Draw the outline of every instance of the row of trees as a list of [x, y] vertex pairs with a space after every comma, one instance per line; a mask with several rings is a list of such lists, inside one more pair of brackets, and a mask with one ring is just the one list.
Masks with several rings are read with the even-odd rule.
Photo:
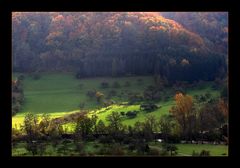
[[21, 110], [21, 108], [24, 102], [24, 97], [23, 86], [23, 82], [22, 82], [24, 77], [22, 76], [19, 77], [15, 80], [12, 81], [12, 115], [14, 115]]
[[[42, 155], [46, 149], [47, 142], [51, 143], [53, 147], [59, 145], [57, 144], [63, 143], [62, 146], [64, 147], [65, 142], [68, 143], [65, 138], [73, 140], [77, 151], [82, 151], [83, 146], [83, 142], [90, 141], [96, 141], [102, 144], [105, 144], [109, 147], [119, 144], [120, 145], [127, 145], [130, 151], [137, 150], [137, 153], [143, 155], [148, 153], [155, 152], [149, 149], [148, 142], [155, 139], [154, 134], [154, 128], [156, 128], [158, 122], [155, 117], [151, 116], [147, 117], [144, 122], [139, 122], [134, 125], [136, 126], [126, 126], [122, 124], [122, 118], [120, 114], [116, 112], [114, 112], [107, 117], [107, 121], [110, 123], [107, 125], [101, 120], [97, 121], [97, 117], [93, 115], [94, 116], [89, 117], [85, 115], [81, 115], [77, 120], [75, 130], [71, 137], [67, 136], [66, 132], [64, 132], [62, 125], [57, 123], [50, 119], [48, 115], [43, 115], [41, 121], [39, 119], [36, 115], [30, 114], [26, 115], [21, 131], [14, 129], [12, 130], [13, 135], [12, 142], [13, 146], [16, 146], [18, 141], [21, 140], [25, 141], [26, 145], [26, 149], [32, 153], [33, 156], [37, 154]], [[114, 151], [117, 149], [107, 149], [113, 152], [105, 151], [101, 151], [105, 154], [120, 154], [120, 151]]]
[[[209, 102], [204, 103], [204, 105], [200, 106], [200, 107], [195, 104], [192, 97], [188, 95], [183, 95], [182, 93], [178, 93], [175, 97], [176, 105], [171, 108], [170, 112], [175, 118], [178, 122], [179, 125], [181, 129], [181, 134], [183, 139], [190, 140], [196, 139], [196, 136], [199, 136], [198, 133], [214, 132], [220, 135], [220, 134], [226, 136], [224, 137], [228, 137], [227, 132], [226, 126], [228, 125], [228, 102], [224, 101], [223, 99], [217, 100], [213, 100]], [[221, 134], [219, 131], [224, 128], [225, 126], [224, 134]], [[219, 136], [217, 139], [219, 141], [224, 138]]]
[[[168, 143], [171, 139], [175, 141], [182, 139], [183, 140], [195, 140], [200, 138], [199, 136], [206, 132], [220, 130], [227, 123], [228, 111], [227, 103], [222, 100], [210, 104], [208, 103], [203, 106], [199, 109], [197, 109], [193, 102], [192, 97], [181, 93], [175, 95], [176, 105], [172, 107], [169, 115], [163, 115], [159, 120], [152, 115], [146, 115], [145, 121], [141, 122], [136, 122], [134, 126], [127, 126], [122, 124], [123, 115], [117, 112], [113, 112], [107, 117], [108, 125], [101, 120], [100, 121], [96, 115], [88, 116], [85, 114], [77, 116], [75, 131], [75, 136], [83, 140], [93, 139], [100, 136], [107, 136], [116, 142], [123, 143], [125, 138], [132, 137], [138, 139], [143, 139], [146, 141], [151, 141], [155, 139], [155, 135], [159, 132], [164, 140]], [[48, 115], [43, 115], [40, 122], [36, 115], [28, 114], [25, 118], [22, 130], [26, 137], [26, 141], [32, 141], [44, 138], [54, 138], [51, 136], [60, 136], [64, 133], [62, 125], [64, 123], [57, 122], [57, 120], [51, 120]], [[220, 134], [223, 135], [228, 136], [225, 132]], [[221, 136], [218, 140], [222, 140]]]

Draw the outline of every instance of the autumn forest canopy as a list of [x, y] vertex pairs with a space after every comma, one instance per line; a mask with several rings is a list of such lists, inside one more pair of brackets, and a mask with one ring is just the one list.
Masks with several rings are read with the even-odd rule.
[[31, 72], [75, 72], [79, 78], [102, 76], [152, 75], [157, 74], [163, 76], [169, 81], [175, 81], [182, 80], [192, 82], [198, 80], [212, 80], [225, 77], [227, 73], [228, 35], [228, 15], [224, 12], [116, 12], [12, 12], [12, 35], [13, 71], [26, 73]]

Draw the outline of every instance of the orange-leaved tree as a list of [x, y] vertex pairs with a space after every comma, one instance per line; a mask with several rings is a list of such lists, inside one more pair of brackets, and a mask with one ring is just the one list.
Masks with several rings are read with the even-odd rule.
[[197, 127], [196, 116], [196, 112], [194, 108], [193, 98], [191, 96], [182, 94], [183, 93], [177, 93], [174, 98], [175, 100], [176, 105], [171, 108], [169, 112], [175, 117], [179, 124], [181, 128], [182, 134], [185, 138], [191, 139], [192, 134], [196, 131]]

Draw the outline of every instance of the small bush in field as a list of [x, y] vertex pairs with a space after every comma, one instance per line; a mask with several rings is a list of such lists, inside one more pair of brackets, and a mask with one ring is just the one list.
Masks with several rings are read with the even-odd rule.
[[30, 76], [32, 76], [32, 79], [37, 80], [39, 80], [41, 77], [42, 76], [38, 73], [34, 73]]
[[115, 81], [112, 86], [114, 87], [112, 88], [120, 88], [121, 87], [119, 83], [116, 81]]

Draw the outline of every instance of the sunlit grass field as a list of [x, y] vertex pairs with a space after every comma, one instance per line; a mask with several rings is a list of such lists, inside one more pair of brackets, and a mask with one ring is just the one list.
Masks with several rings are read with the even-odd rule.
[[[130, 125], [134, 125], [135, 122], [144, 120], [147, 115], [155, 115], [158, 119], [162, 115], [168, 113], [170, 108], [174, 105], [173, 93], [169, 99], [156, 102], [161, 108], [149, 113], [140, 110], [140, 104], [132, 105], [120, 105], [119, 103], [127, 101], [127, 93], [138, 93], [142, 94], [145, 88], [153, 84], [153, 77], [149, 76], [120, 77], [116, 78], [105, 77], [94, 78], [76, 79], [72, 73], [48, 73], [46, 74], [41, 74], [41, 78], [37, 80], [32, 79], [30, 75], [25, 74], [24, 85], [25, 102], [22, 110], [12, 117], [12, 127], [19, 128], [23, 121], [26, 114], [30, 112], [39, 115], [47, 113], [53, 118], [61, 117], [68, 114], [79, 112], [79, 103], [85, 103], [84, 109], [90, 110], [89, 115], [97, 114], [99, 119], [103, 120], [107, 125], [106, 116], [110, 114], [114, 111], [117, 112], [138, 111], [137, 117], [132, 119], [123, 118], [123, 124]], [[87, 91], [95, 89], [102, 92], [106, 97], [110, 90], [115, 90], [117, 95], [110, 98], [118, 103], [107, 108], [103, 108], [96, 100], [95, 98], [90, 99], [90, 98], [86, 96]], [[203, 85], [186, 91], [189, 94], [193, 96], [201, 94], [210, 93], [214, 97], [219, 97], [219, 91], [211, 89], [211, 81]], [[104, 81], [109, 83], [109, 88], [102, 89], [101, 84]], [[115, 81], [120, 84], [120, 88], [113, 88], [112, 85]], [[69, 130], [72, 130], [73, 124], [68, 124], [64, 127], [70, 127]], [[125, 84], [128, 80], [131, 86], [126, 87]], [[14, 73], [13, 78], [19, 75]], [[138, 82], [140, 78], [142, 82]], [[168, 91], [166, 88], [166, 95]]]

